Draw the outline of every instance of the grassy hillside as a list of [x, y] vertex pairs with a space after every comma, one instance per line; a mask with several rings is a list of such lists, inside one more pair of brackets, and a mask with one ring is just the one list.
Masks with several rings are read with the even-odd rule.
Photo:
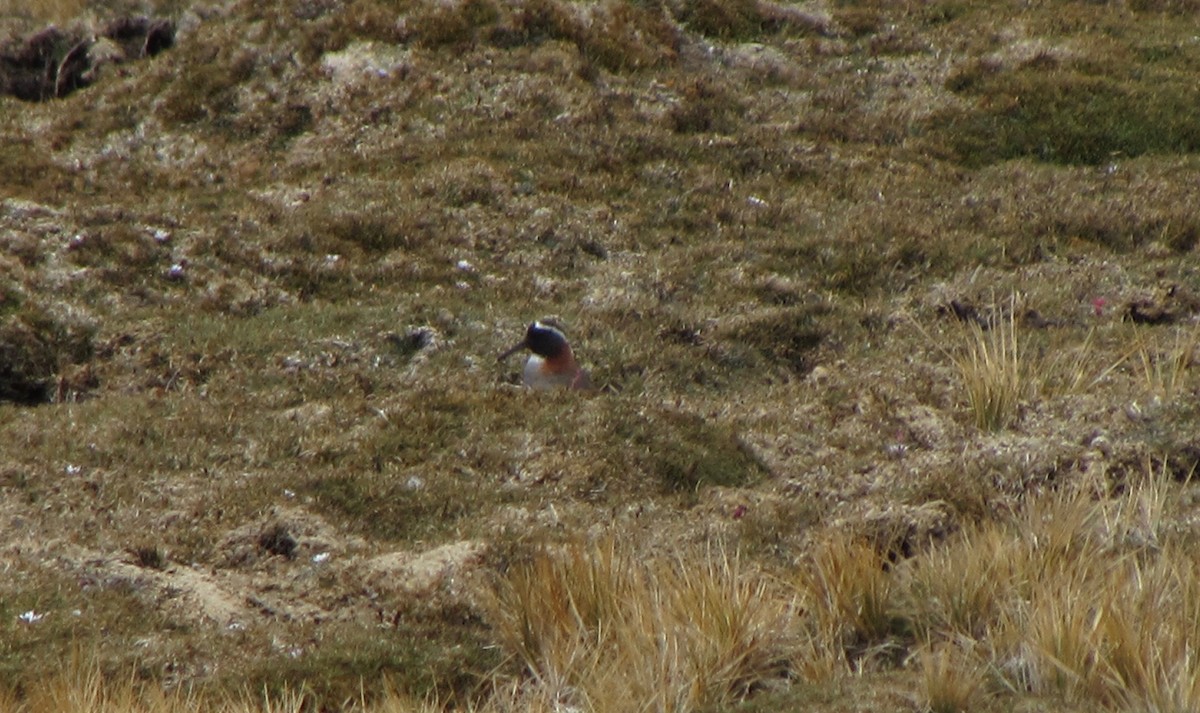
[[[40, 711], [509, 710], [1190, 710], [1200, 706], [1196, 464], [1200, 453], [1196, 363], [1200, 331], [1199, 16], [1195, 2], [818, 2], [404, 0], [0, 2], [0, 227], [0, 687], [6, 708]], [[520, 360], [496, 361], [532, 319], [556, 317], [600, 388], [595, 394], [527, 392], [519, 386]]]

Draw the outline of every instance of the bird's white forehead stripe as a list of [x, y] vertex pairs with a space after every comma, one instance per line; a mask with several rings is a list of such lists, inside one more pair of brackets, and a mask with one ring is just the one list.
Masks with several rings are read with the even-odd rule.
[[565, 339], [565, 335], [556, 327], [536, 320], [533, 325], [535, 329], [550, 331]]

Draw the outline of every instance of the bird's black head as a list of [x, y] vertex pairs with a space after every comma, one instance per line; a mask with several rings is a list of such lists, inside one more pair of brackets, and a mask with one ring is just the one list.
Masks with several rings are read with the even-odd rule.
[[563, 333], [551, 323], [539, 321], [535, 321], [528, 326], [524, 339], [498, 356], [498, 360], [503, 360], [520, 350], [527, 349], [546, 360], [551, 360], [570, 353], [570, 349]]
[[553, 326], [536, 320], [528, 327], [524, 343], [527, 348], [535, 354], [547, 359], [553, 358], [561, 354], [568, 346], [566, 338], [560, 330]]

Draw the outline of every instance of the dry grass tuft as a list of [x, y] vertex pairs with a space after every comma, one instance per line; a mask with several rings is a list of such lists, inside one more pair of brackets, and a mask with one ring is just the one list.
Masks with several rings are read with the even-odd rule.
[[[825, 686], [848, 675], [916, 661], [915, 695], [929, 711], [971, 711], [1008, 692], [1048, 696], [1078, 704], [1142, 710], [1191, 710], [1200, 703], [1200, 664], [1192, 652], [1200, 633], [1200, 584], [1188, 542], [1167, 525], [1178, 521], [1179, 487], [1166, 468], [1148, 468], [1114, 498], [1086, 484], [1034, 499], [1012, 517], [980, 524], [908, 561], [891, 564], [876, 550], [843, 534], [819, 541], [788, 587], [720, 546], [656, 557], [614, 538], [542, 549], [512, 568], [496, 590], [488, 611], [497, 641], [530, 675], [510, 678], [498, 668], [479, 710], [687, 710], [732, 704], [786, 675]], [[30, 683], [12, 709], [33, 713], [108, 710], [135, 713], [301, 711], [320, 704], [304, 689], [277, 689], [259, 696], [240, 695], [206, 706], [201, 698], [164, 693], [156, 686], [110, 678], [77, 657], [61, 675]], [[388, 688], [381, 698], [345, 701], [351, 710], [392, 712], [436, 710], [438, 705]]]
[[[974, 425], [983, 431], [997, 431], [1005, 429], [1016, 419], [1021, 401], [1033, 393], [1034, 379], [1032, 364], [1023, 349], [1022, 339], [1019, 335], [1015, 315], [1017, 299], [1015, 295], [1010, 298], [1006, 311], [994, 306], [991, 312], [994, 316], [985, 323], [971, 321], [966, 325], [964, 343], [959, 350], [948, 350], [938, 345], [939, 350], [950, 358], [960, 378]], [[927, 341], [938, 344], [919, 324], [914, 323], [918, 330]]]
[[1023, 654], [1030, 669], [1030, 681], [1036, 690], [1119, 707], [1155, 710], [1190, 710], [1200, 703], [1200, 686], [1196, 683], [1200, 668], [1192, 649], [1199, 631], [1195, 599], [1197, 583], [1189, 555], [1173, 547], [1148, 561], [1133, 557], [1116, 558], [1091, 576], [1047, 582], [1034, 590], [1027, 610], [1017, 610], [1008, 625], [1018, 630], [1026, 643]]
[[25, 713], [89, 713], [103, 711], [118, 713], [189, 713], [202, 710], [197, 700], [185, 694], [168, 694], [157, 686], [140, 684], [131, 678], [110, 678], [102, 672], [97, 661], [76, 650], [63, 664], [63, 669], [56, 675], [31, 681], [19, 703], [0, 700], [4, 710]]
[[984, 692], [986, 680], [985, 669], [978, 661], [973, 652], [964, 647], [952, 644], [945, 644], [933, 649], [924, 649], [917, 655], [921, 672], [920, 691], [925, 708], [930, 713], [958, 713], [977, 709]]
[[853, 664], [864, 658], [886, 653], [897, 645], [896, 636], [903, 634], [907, 625], [899, 616], [896, 597], [895, 580], [889, 572], [886, 559], [874, 548], [849, 536], [839, 535], [817, 545], [796, 577], [794, 584], [806, 617], [811, 643], [805, 654], [815, 654], [818, 660], [801, 663], [803, 670], [831, 671], [846, 663]]
[[986, 431], [997, 431], [1008, 427], [1016, 417], [1020, 403], [1030, 391], [1030, 378], [1029, 367], [1022, 353], [1015, 317], [1010, 310], [1007, 317], [1002, 316], [995, 319], [989, 330], [972, 323], [965, 355], [955, 355], [955, 363], [964, 387], [975, 426]]
[[[97, 661], [77, 652], [64, 663], [64, 669], [57, 675], [29, 682], [21, 696], [17, 697], [8, 692], [0, 693], [0, 710], [17, 713], [299, 713], [318, 709], [319, 703], [303, 689], [285, 689], [277, 693], [244, 691], [212, 697], [188, 691], [168, 691], [154, 683], [139, 682], [132, 678], [114, 678], [103, 673]], [[375, 703], [363, 699], [345, 701], [341, 709], [373, 713], [431, 713], [445, 709], [434, 700], [419, 700], [386, 687], [384, 695]], [[492, 710], [505, 710], [499, 706], [492, 706]]]
[[[1099, 501], [1087, 487], [1032, 503], [1015, 521], [984, 524], [943, 549], [910, 564], [905, 574], [914, 618], [923, 640], [970, 646], [973, 651], [984, 651], [1002, 689], [1060, 696], [1083, 703], [1090, 701], [1125, 709], [1186, 710], [1196, 705], [1198, 664], [1191, 650], [1200, 633], [1194, 594], [1200, 585], [1187, 545], [1160, 532], [1176, 488], [1165, 469], [1150, 470], [1120, 498]], [[944, 710], [962, 709], [955, 692], [978, 688], [970, 671], [951, 671], [937, 653], [923, 655], [927, 694], [933, 707], [933, 687], [947, 680]]]
[[997, 528], [984, 527], [976, 531], [966, 531], [948, 546], [935, 549], [909, 564], [909, 592], [913, 599], [914, 620], [919, 622], [923, 638], [958, 638], [982, 639], [995, 625], [1005, 604], [1012, 596], [1012, 588], [1018, 584], [1016, 568], [1011, 546], [1011, 536]]
[[545, 550], [511, 573], [498, 592], [494, 608], [495, 625], [502, 644], [519, 656], [535, 679], [542, 695], [590, 710], [685, 710], [737, 700], [763, 681], [779, 675], [788, 630], [785, 604], [763, 575], [744, 566], [739, 557], [718, 547], [702, 555], [642, 560], [630, 547], [610, 540], [590, 545], [572, 544], [560, 550]]

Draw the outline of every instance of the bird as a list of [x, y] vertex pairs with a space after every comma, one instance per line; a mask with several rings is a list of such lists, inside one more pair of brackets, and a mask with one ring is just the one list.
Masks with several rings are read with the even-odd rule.
[[592, 386], [589, 374], [577, 364], [570, 346], [561, 330], [555, 325], [541, 321], [534, 321], [528, 327], [523, 339], [498, 357], [498, 362], [525, 348], [532, 352], [524, 366], [522, 382], [526, 387], [536, 390], [568, 389], [575, 390], [590, 390]]

